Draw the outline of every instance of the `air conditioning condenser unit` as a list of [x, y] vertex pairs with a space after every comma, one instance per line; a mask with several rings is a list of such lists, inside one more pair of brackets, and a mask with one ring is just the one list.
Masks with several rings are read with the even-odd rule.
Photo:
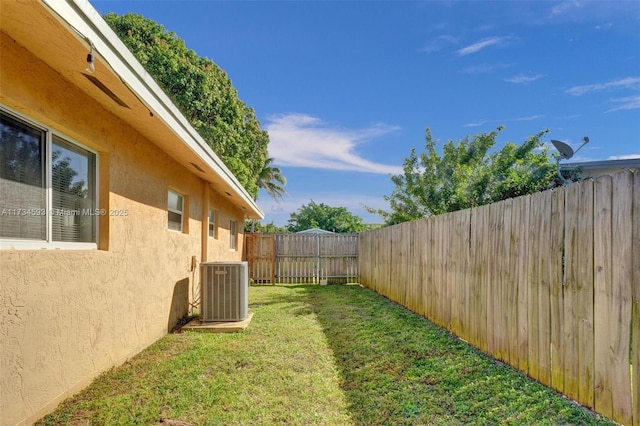
[[248, 316], [248, 266], [246, 261], [240, 262], [201, 262], [201, 321], [205, 322], [224, 321], [242, 321]]

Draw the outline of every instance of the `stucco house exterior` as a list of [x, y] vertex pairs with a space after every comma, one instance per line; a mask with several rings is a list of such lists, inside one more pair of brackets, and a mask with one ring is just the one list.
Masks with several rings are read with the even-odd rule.
[[[98, 374], [128, 359], [167, 333], [198, 302], [199, 262], [242, 260], [243, 220], [264, 218], [259, 207], [117, 37], [87, 0], [35, 0], [31, 1], [1, 1], [0, 16], [0, 425], [30, 424], [56, 407], [59, 402], [88, 385]], [[87, 71], [87, 53], [93, 54], [95, 72]]]

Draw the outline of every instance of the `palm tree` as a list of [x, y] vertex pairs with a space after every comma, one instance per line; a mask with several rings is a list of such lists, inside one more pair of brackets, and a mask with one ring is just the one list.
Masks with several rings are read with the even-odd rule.
[[263, 188], [267, 193], [270, 196], [277, 201], [285, 194], [288, 194], [284, 188], [286, 184], [286, 179], [279, 168], [270, 166], [274, 160], [273, 158], [268, 158], [265, 163], [258, 177], [257, 184], [259, 188]]

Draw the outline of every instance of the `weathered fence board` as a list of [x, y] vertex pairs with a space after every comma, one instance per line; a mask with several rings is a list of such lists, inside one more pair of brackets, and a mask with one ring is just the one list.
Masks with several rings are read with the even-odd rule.
[[619, 196], [611, 206], [612, 218], [612, 259], [615, 259], [615, 267], [612, 267], [612, 288], [613, 304], [611, 308], [611, 313], [615, 313], [611, 325], [610, 332], [612, 355], [612, 366], [614, 370], [612, 384], [613, 408], [613, 420], [623, 424], [631, 424], [631, 397], [629, 359], [631, 304], [632, 290], [631, 286], [633, 265], [632, 252], [632, 209], [633, 177], [631, 173], [620, 173], [613, 176], [613, 192]]
[[362, 284], [421, 314], [495, 357], [504, 361], [582, 404], [623, 424], [640, 425], [640, 173], [624, 172], [490, 205], [364, 233], [361, 237], [360, 269]]
[[550, 332], [551, 346], [551, 385], [559, 391], [562, 392], [564, 388], [564, 358], [562, 350], [563, 330], [563, 283], [562, 268], [564, 245], [564, 189], [560, 188], [552, 193], [551, 218], [551, 224], [550, 233], [551, 237], [550, 258], [550, 320], [551, 328]]
[[[495, 353], [497, 358], [502, 360], [502, 354], [499, 346], [499, 342], [502, 338], [502, 328], [499, 319], [502, 312], [502, 296], [498, 287], [499, 281], [497, 270], [500, 263], [500, 257], [499, 232], [490, 232], [488, 236], [491, 243], [491, 249], [493, 253], [493, 261], [488, 263], [487, 284], [487, 329], [494, 331], [488, 334], [488, 349], [491, 353]], [[488, 206], [489, 220], [489, 229], [497, 231], [501, 226], [501, 217], [497, 217], [500, 210], [498, 204], [493, 204]]]
[[551, 275], [550, 266], [550, 259], [553, 255], [551, 249], [553, 245], [550, 232], [552, 191], [540, 192], [540, 227], [538, 231], [539, 239], [538, 250], [539, 248], [538, 263], [538, 283], [539, 311], [538, 341], [539, 347], [538, 353], [539, 359], [539, 371], [538, 380], [549, 387], [551, 384], [550, 374], [551, 370], [550, 355], [550, 345], [551, 341], [550, 336], [551, 325], [550, 298], [550, 279]]
[[528, 374], [533, 378], [538, 380], [540, 367], [539, 346], [539, 326], [540, 308], [538, 290], [540, 285], [539, 268], [538, 258], [541, 256], [539, 244], [540, 244], [539, 231], [542, 225], [541, 206], [542, 199], [540, 194], [533, 194], [531, 200], [530, 223], [529, 231], [530, 237], [530, 248], [528, 260], [528, 293], [529, 307], [528, 311], [529, 351], [528, 355], [529, 361], [529, 365]]
[[[423, 288], [422, 295], [425, 313], [429, 313], [431, 316], [435, 309], [433, 293], [434, 283], [433, 265], [434, 261], [434, 249], [435, 245], [434, 234], [434, 222], [433, 217], [422, 221], [424, 225], [425, 239], [429, 247], [424, 258], [423, 268], [425, 277], [421, 283]], [[381, 243], [379, 248], [384, 249]]]
[[262, 283], [319, 283], [324, 280], [330, 283], [335, 282], [357, 282], [359, 274], [358, 253], [359, 246], [357, 234], [245, 234], [245, 258], [248, 262], [249, 268], [249, 277], [255, 281]]
[[478, 300], [479, 305], [478, 320], [479, 326], [478, 341], [481, 349], [487, 351], [488, 334], [487, 319], [487, 298], [488, 296], [487, 285], [489, 281], [487, 277], [488, 263], [483, 260], [492, 255], [492, 249], [487, 243], [490, 237], [489, 222], [489, 208], [485, 206], [482, 208], [478, 209], [479, 217], [479, 235], [477, 241], [479, 255], [476, 259], [478, 267], [478, 291], [479, 295]]
[[507, 308], [503, 320], [508, 324], [507, 335], [507, 342], [506, 350], [508, 353], [508, 363], [512, 366], [517, 368], [519, 360], [518, 353], [518, 333], [517, 312], [517, 286], [512, 285], [516, 279], [516, 271], [517, 261], [513, 261], [510, 256], [516, 249], [516, 235], [520, 230], [517, 223], [514, 223], [514, 210], [516, 207], [514, 201], [509, 199], [509, 206], [508, 211], [505, 211], [504, 218], [505, 222], [504, 241], [506, 253], [503, 262], [504, 277], [505, 281], [503, 284], [506, 294], [506, 304]]
[[266, 234], [245, 234], [245, 258], [248, 262], [249, 271], [249, 275], [254, 281], [259, 283], [266, 282], [274, 282], [275, 240], [272, 235]]
[[593, 199], [594, 183], [591, 179], [580, 183], [577, 229], [577, 277], [575, 285], [576, 291], [576, 322], [572, 325], [577, 328], [577, 355], [578, 395], [576, 400], [580, 400], [582, 404], [590, 408], [594, 408], [594, 332], [593, 328], [594, 320], [594, 283], [593, 268], [594, 208]]
[[613, 375], [610, 353], [611, 348], [609, 339], [610, 327], [615, 313], [611, 311], [613, 303], [611, 252], [611, 229], [612, 180], [610, 176], [603, 176], [595, 182], [594, 193], [594, 304], [595, 314], [594, 318], [595, 394], [595, 410], [611, 418], [613, 417], [612, 385]]
[[637, 426], [640, 425], [640, 367], [640, 331], [640, 263], [637, 258], [640, 258], [640, 173], [636, 173], [634, 176], [632, 209], [633, 213], [632, 222], [632, 257], [633, 261], [632, 284], [633, 293], [632, 330], [632, 356], [631, 363], [637, 367], [632, 369], [632, 378], [633, 424]]
[[563, 313], [562, 324], [563, 334], [564, 382], [563, 392], [570, 398], [578, 401], [579, 395], [579, 363], [575, 361], [579, 359], [578, 337], [577, 296], [578, 274], [577, 270], [579, 261], [578, 254], [578, 227], [580, 187], [576, 185], [571, 185], [565, 189], [565, 200], [564, 259], [565, 267], [563, 289]]
[[519, 244], [513, 248], [517, 250], [517, 254], [513, 261], [517, 263], [517, 281], [516, 281], [518, 296], [517, 314], [518, 332], [518, 365], [520, 370], [524, 372], [528, 372], [528, 348], [529, 344], [528, 333], [528, 313], [529, 305], [527, 276], [528, 278], [529, 239], [530, 202], [531, 197], [528, 195], [514, 200], [519, 208], [519, 219], [520, 223]]

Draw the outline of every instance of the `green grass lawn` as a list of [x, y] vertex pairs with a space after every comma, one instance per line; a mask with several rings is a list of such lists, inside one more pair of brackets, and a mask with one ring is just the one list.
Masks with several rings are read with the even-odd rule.
[[547, 388], [483, 354], [422, 318], [370, 291], [355, 285], [301, 286], [251, 286], [250, 291], [250, 308], [254, 313], [253, 321], [245, 332], [233, 334], [213, 334], [192, 332], [168, 335], [125, 364], [102, 375], [88, 388], [61, 404], [57, 411], [39, 421], [39, 425], [69, 424], [74, 425], [157, 425], [166, 418], [198, 425], [251, 425], [300, 424], [358, 425], [555, 424], [613, 424], [574, 404]]

